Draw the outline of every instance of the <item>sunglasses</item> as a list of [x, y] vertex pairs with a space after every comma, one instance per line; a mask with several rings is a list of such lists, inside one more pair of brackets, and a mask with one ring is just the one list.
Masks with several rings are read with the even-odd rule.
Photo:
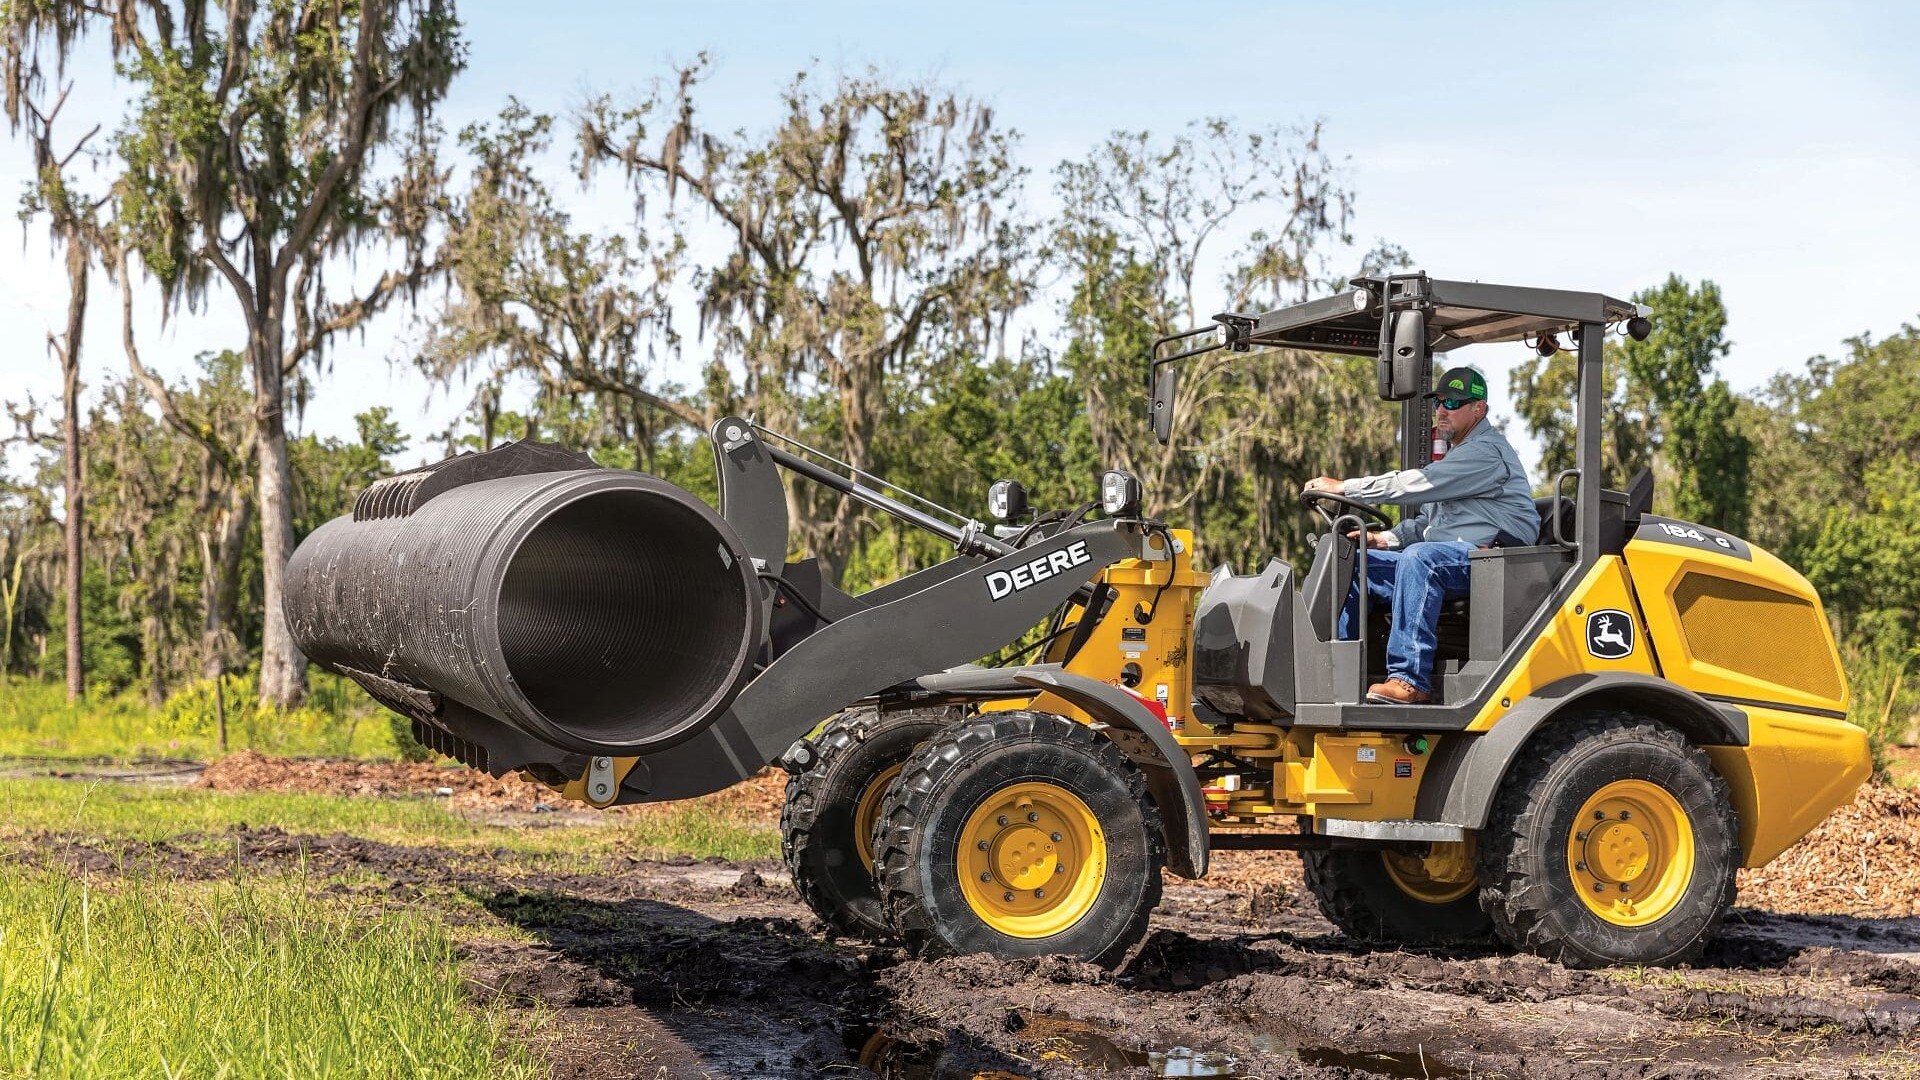
[[1436, 400], [1437, 405], [1450, 411], [1455, 411], [1465, 408], [1479, 399], [1440, 398]]

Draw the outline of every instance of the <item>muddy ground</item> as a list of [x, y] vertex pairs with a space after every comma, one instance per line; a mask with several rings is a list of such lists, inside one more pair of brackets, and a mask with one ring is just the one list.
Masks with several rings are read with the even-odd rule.
[[236, 860], [261, 870], [304, 862], [332, 888], [445, 911], [462, 939], [464, 968], [477, 998], [506, 1002], [553, 1059], [555, 1078], [879, 1076], [927, 1080], [980, 1075], [1334, 1077], [1920, 1077], [1920, 917], [1736, 911], [1700, 966], [1686, 970], [1581, 972], [1499, 950], [1394, 951], [1361, 947], [1339, 936], [1293, 888], [1295, 855], [1225, 853], [1214, 885], [1175, 884], [1136, 958], [1114, 973], [1059, 959], [1005, 963], [978, 957], [918, 962], [890, 949], [824, 938], [773, 862], [615, 860], [584, 872], [555, 877], [505, 851], [475, 854], [242, 827], [208, 842], [126, 843], [43, 836], [19, 854], [96, 875], [141, 868], [193, 878], [228, 874]]

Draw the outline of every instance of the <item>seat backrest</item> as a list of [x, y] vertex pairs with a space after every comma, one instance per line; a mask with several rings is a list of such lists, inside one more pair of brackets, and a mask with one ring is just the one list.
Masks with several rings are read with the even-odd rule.
[[[1576, 528], [1576, 501], [1558, 494], [1534, 499], [1534, 504], [1540, 521], [1539, 544], [1557, 544], [1563, 539], [1570, 544], [1578, 540]], [[1559, 523], [1559, 532], [1554, 531], [1556, 518]]]

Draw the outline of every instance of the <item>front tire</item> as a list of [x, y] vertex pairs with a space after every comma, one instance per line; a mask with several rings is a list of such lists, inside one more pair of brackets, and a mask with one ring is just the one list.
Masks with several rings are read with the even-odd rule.
[[1591, 714], [1553, 725], [1535, 737], [1503, 783], [1481, 841], [1481, 902], [1500, 936], [1511, 945], [1575, 967], [1676, 964], [1697, 957], [1733, 903], [1739, 858], [1738, 827], [1727, 787], [1703, 752], [1672, 729], [1631, 713]]
[[957, 721], [963, 715], [956, 709], [925, 709], [886, 713], [865, 707], [837, 715], [810, 741], [815, 760], [788, 780], [781, 816], [782, 854], [800, 898], [834, 933], [878, 942], [890, 935], [873, 875], [872, 830], [883, 795], [915, 747]]
[[1302, 851], [1306, 885], [1325, 916], [1345, 935], [1363, 941], [1417, 945], [1447, 945], [1487, 941], [1493, 934], [1492, 924], [1480, 907], [1475, 869], [1475, 844], [1471, 839], [1462, 843], [1431, 844], [1424, 853], [1359, 849], [1310, 849]]
[[994, 713], [944, 731], [917, 750], [888, 792], [876, 828], [877, 876], [891, 927], [915, 953], [924, 956], [982, 952], [1005, 958], [1062, 953], [1102, 965], [1116, 965], [1145, 935], [1149, 914], [1159, 901], [1165, 852], [1161, 823], [1139, 771], [1106, 737], [1063, 717], [1037, 712]]

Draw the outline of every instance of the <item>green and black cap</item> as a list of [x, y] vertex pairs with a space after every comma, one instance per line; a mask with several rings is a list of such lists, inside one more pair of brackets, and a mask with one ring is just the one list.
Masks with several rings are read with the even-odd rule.
[[1434, 389], [1422, 396], [1428, 399], [1462, 399], [1486, 401], [1488, 396], [1486, 380], [1476, 369], [1463, 366], [1446, 370], [1440, 377]]

